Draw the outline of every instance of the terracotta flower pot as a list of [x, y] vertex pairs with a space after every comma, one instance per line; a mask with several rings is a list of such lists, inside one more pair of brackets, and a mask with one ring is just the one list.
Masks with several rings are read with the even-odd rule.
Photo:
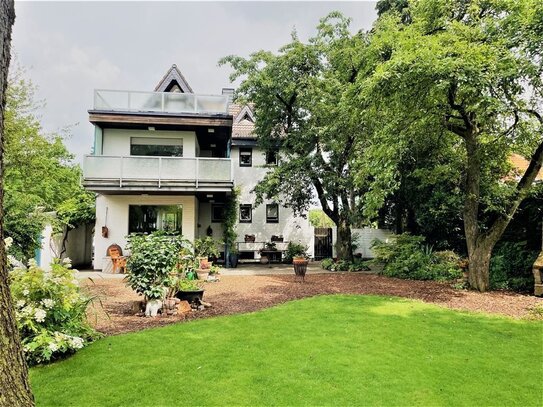
[[306, 258], [302, 257], [297, 257], [293, 258], [293, 263], [294, 271], [296, 276], [301, 277], [302, 282], [305, 281], [305, 275], [307, 271], [307, 266], [309, 262]]

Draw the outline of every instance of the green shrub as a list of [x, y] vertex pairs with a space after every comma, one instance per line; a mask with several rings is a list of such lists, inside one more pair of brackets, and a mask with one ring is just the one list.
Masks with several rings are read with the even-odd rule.
[[289, 242], [286, 250], [284, 256], [284, 261], [287, 263], [292, 263], [293, 258], [296, 257], [306, 257], [307, 255], [308, 246], [298, 243]]
[[462, 271], [459, 265], [460, 258], [457, 254], [451, 251], [434, 252], [432, 246], [426, 245], [424, 237], [407, 234], [402, 234], [387, 243], [378, 240], [374, 241], [372, 247], [376, 256], [375, 260], [384, 264], [382, 274], [392, 277], [420, 280], [434, 280], [443, 281], [456, 279], [462, 277]]
[[16, 268], [9, 273], [11, 294], [15, 305], [17, 326], [19, 330], [24, 351], [27, 362], [31, 365], [47, 362], [72, 353], [83, 347], [99, 335], [88, 323], [86, 316], [86, 311], [91, 299], [84, 296], [80, 291], [79, 283], [71, 267], [69, 258], [62, 261], [56, 260], [51, 264], [51, 271], [45, 271], [37, 266], [34, 260], [30, 260], [28, 269]]
[[352, 262], [344, 260], [338, 260], [336, 261], [330, 258], [321, 260], [321, 267], [326, 270], [333, 271], [346, 271], [353, 272], [362, 271], [366, 271], [370, 270], [366, 263], [360, 260], [356, 259]]
[[130, 251], [130, 255], [127, 261], [127, 270], [126, 283], [136, 292], [145, 296], [145, 300], [161, 298], [164, 296], [165, 290], [170, 284], [170, 273], [177, 270], [184, 257], [181, 249], [186, 249], [191, 247], [190, 242], [178, 235], [167, 235], [162, 232], [156, 232], [148, 235], [133, 234], [128, 237], [128, 245], [127, 247]]
[[218, 247], [221, 242], [216, 240], [209, 236], [197, 239], [194, 240], [194, 253], [196, 257], [204, 257], [208, 258], [210, 257], [215, 258], [219, 257], [220, 253]]
[[532, 292], [534, 282], [532, 271], [532, 266], [539, 253], [537, 250], [531, 250], [526, 247], [526, 241], [518, 242], [501, 242], [497, 244], [493, 252], [490, 265], [490, 286], [494, 289], [506, 289], [523, 292]]

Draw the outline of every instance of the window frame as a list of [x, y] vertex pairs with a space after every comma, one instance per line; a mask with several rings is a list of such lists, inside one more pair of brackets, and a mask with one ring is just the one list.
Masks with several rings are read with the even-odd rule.
[[[184, 157], [184, 138], [162, 137], [130, 137], [130, 156], [147, 157]], [[169, 147], [173, 149], [173, 150], [177, 149], [180, 151], [172, 151], [171, 154], [139, 154], [133, 151], [137, 147]]]
[[[278, 164], [278, 151], [276, 150], [269, 150], [265, 152], [265, 159], [266, 165], [271, 166], [277, 166]], [[272, 153], [276, 159], [272, 162], [270, 162], [269, 158]]]
[[[266, 223], [279, 223], [279, 205], [276, 203], [266, 204]], [[277, 216], [274, 218], [269, 216], [268, 211], [268, 210], [273, 207], [276, 207], [277, 209]]]
[[[210, 207], [211, 214], [211, 223], [220, 223], [224, 222], [224, 204], [220, 203], [212, 203]], [[222, 217], [220, 218], [215, 217], [215, 208], [220, 208], [218, 207], [222, 208]]]
[[[139, 233], [147, 234], [157, 231], [163, 231], [167, 233], [182, 233], [183, 229], [183, 205], [179, 204], [169, 205], [151, 205], [129, 204], [128, 207], [128, 234]], [[143, 207], [148, 208], [154, 208], [154, 217], [155, 228], [145, 227], [144, 230], [134, 230], [134, 226], [132, 223], [137, 210], [136, 208], [142, 208], [138, 211], [144, 212], [148, 215], [150, 215], [149, 209], [144, 210]], [[176, 221], [178, 227], [173, 230], [165, 230], [163, 223], [165, 219], [160, 216], [168, 215], [175, 212], [175, 217], [180, 216]], [[170, 211], [162, 212], [166, 209], [170, 209]], [[143, 223], [148, 221], [144, 218]]]
[[[252, 204], [240, 204], [239, 207], [239, 223], [252, 223]], [[249, 209], [249, 219], [242, 219], [241, 214], [242, 208], [245, 209]]]
[[[240, 147], [239, 150], [239, 166], [242, 167], [252, 167], [252, 163], [253, 149], [250, 147]], [[243, 163], [242, 160], [242, 156], [249, 156], [249, 163]], [[242, 154], [244, 153], [250, 153], [248, 154]]]

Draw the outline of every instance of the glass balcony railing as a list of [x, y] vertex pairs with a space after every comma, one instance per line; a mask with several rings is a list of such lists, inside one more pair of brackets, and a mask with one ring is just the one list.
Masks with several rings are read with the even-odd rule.
[[123, 182], [129, 181], [133, 182], [142, 181], [156, 181], [159, 188], [162, 182], [194, 182], [197, 188], [199, 182], [206, 183], [210, 182], [215, 183], [232, 182], [232, 173], [231, 158], [211, 158], [199, 157], [193, 158], [171, 157], [129, 156], [102, 156], [86, 155], [83, 162], [83, 177], [84, 181], [94, 180], [109, 181], [116, 185], [123, 186]]
[[186, 93], [176, 93], [106, 90], [95, 90], [94, 95], [94, 110], [100, 110], [126, 112], [178, 113], [209, 114], [227, 114], [228, 97], [220, 95], [201, 95]]

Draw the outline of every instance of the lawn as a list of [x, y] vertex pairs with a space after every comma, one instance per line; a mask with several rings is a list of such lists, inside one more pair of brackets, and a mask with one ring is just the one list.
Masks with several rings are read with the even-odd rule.
[[454, 311], [416, 301], [388, 297], [335, 295], [316, 297], [291, 302], [255, 313], [206, 319], [101, 339], [67, 360], [31, 370], [31, 379], [38, 405], [72, 405], [76, 406], [117, 405], [374, 405], [542, 405], [543, 355], [543, 326], [541, 322], [521, 321], [500, 317]]

